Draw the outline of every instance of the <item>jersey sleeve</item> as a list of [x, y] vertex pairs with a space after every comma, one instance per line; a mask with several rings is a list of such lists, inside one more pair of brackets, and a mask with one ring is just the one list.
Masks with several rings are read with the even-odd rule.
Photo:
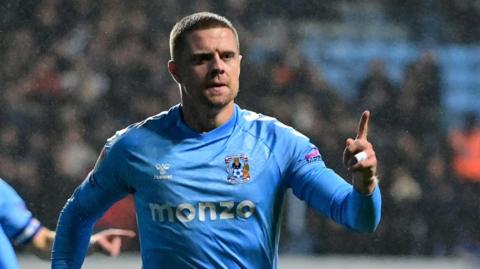
[[368, 195], [363, 195], [354, 189], [352, 185], [347, 182], [331, 169], [326, 166], [317, 147], [310, 142], [307, 137], [297, 137], [289, 142], [294, 145], [290, 150], [290, 154], [283, 154], [290, 157], [288, 164], [286, 173], [288, 180], [288, 185], [292, 188], [293, 192], [299, 199], [303, 200], [317, 211], [352, 230], [363, 232], [369, 232], [374, 231], [380, 222], [381, 212], [381, 197], [378, 185], [372, 194]]
[[28, 244], [42, 227], [39, 221], [33, 217], [30, 211], [26, 207], [24, 202], [14, 189], [0, 178], [0, 218], [2, 227], [6, 235], [15, 246], [20, 246]]
[[60, 215], [57, 226], [55, 239], [52, 254], [52, 268], [80, 268], [86, 255], [89, 243], [89, 240], [96, 222], [115, 202], [126, 196], [129, 192], [128, 186], [124, 180], [124, 176], [128, 173], [126, 162], [126, 157], [121, 146], [113, 144], [109, 141], [104, 147], [94, 168], [83, 182], [75, 191], [64, 207]]

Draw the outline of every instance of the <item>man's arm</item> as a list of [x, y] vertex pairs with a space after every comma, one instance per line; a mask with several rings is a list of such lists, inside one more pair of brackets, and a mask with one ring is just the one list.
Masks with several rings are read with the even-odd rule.
[[[61, 212], [58, 220], [52, 254], [52, 268], [80, 268], [88, 251], [88, 247], [90, 243], [90, 238], [96, 222], [113, 204], [127, 195], [131, 190], [122, 177], [128, 173], [127, 153], [124, 146], [120, 141], [122, 136], [127, 131], [123, 131], [108, 140], [101, 152], [93, 169], [79, 187], [74, 191], [73, 195], [69, 198]], [[94, 236], [93, 241], [100, 245], [104, 241], [101, 237]], [[118, 243], [112, 242], [113, 246]]]
[[317, 211], [330, 218], [336, 222], [345, 226], [352, 230], [363, 232], [373, 232], [379, 224], [381, 213], [381, 196], [379, 188], [375, 187], [372, 193], [367, 195], [361, 193], [332, 170], [328, 168], [314, 169], [308, 167], [304, 167], [296, 174], [299, 178], [293, 181], [292, 188], [295, 195]]
[[[88, 247], [92, 241], [90, 239], [95, 223], [113, 203], [122, 198], [124, 195], [115, 195], [102, 189], [99, 185], [92, 184], [88, 177], [77, 189], [72, 196], [67, 202], [60, 215], [57, 227], [52, 253], [52, 268], [80, 268], [88, 251]], [[107, 233], [92, 236], [93, 243], [105, 245], [104, 239], [112, 235]]]
[[375, 152], [372, 145], [367, 139], [368, 131], [368, 124], [370, 116], [370, 111], [364, 111], [361, 118], [358, 127], [356, 139], [348, 138], [346, 141], [346, 147], [344, 151], [343, 158], [344, 165], [353, 173], [353, 185], [357, 191], [363, 194], [368, 194], [372, 193], [378, 183], [376, 175], [377, 167], [377, 161]]
[[[380, 222], [381, 214], [381, 196], [375, 176], [377, 164], [375, 153], [371, 144], [367, 141], [368, 121], [370, 115], [368, 111], [362, 114], [359, 126], [356, 139], [348, 139], [346, 148], [344, 152], [344, 161], [350, 171], [354, 173], [353, 186], [348, 183], [332, 170], [325, 166], [318, 153], [314, 151], [307, 154], [307, 158], [311, 159], [308, 164], [304, 164], [304, 161], [296, 161], [298, 165], [294, 165], [292, 178], [290, 184], [295, 195], [326, 216], [331, 218], [336, 222], [356, 231], [365, 232], [370, 232], [374, 231]], [[362, 151], [365, 159], [358, 161], [354, 156]], [[313, 159], [313, 155], [319, 156]]]
[[[370, 111], [364, 111], [358, 125], [357, 135], [355, 139], [349, 138], [346, 141], [346, 146], [343, 157], [343, 161], [348, 170], [353, 173], [353, 183], [354, 189], [350, 203], [353, 204], [349, 210], [351, 219], [356, 220], [361, 227], [373, 227], [365, 231], [374, 231], [380, 222], [381, 214], [381, 197], [378, 185], [378, 179], [376, 174], [377, 168], [377, 161], [375, 152], [372, 145], [367, 139], [368, 131], [368, 126], [370, 115]], [[375, 221], [370, 225], [368, 225], [371, 220]]]

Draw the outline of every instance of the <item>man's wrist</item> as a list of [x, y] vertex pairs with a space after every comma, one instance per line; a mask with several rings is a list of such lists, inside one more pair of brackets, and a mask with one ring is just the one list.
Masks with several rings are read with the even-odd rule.
[[375, 188], [378, 184], [378, 177], [375, 175], [368, 178], [366, 179], [362, 177], [360, 180], [357, 176], [357, 178], [354, 177], [353, 184], [355, 189], [360, 193], [364, 195], [368, 195], [372, 193], [375, 189]]

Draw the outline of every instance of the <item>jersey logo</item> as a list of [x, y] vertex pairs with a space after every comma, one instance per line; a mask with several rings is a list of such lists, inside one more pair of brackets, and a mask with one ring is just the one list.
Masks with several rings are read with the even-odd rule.
[[228, 156], [225, 159], [226, 170], [228, 175], [227, 182], [231, 184], [236, 184], [249, 182], [251, 180], [250, 173], [250, 167], [249, 163], [248, 156], [244, 154]]
[[160, 179], [165, 180], [172, 179], [172, 175], [167, 173], [171, 166], [169, 163], [158, 163], [156, 164], [155, 165], [156, 170], [157, 168], [159, 174], [155, 175], [154, 174], [154, 179]]
[[256, 212], [256, 204], [252, 201], [248, 200], [244, 200], [240, 202], [229, 201], [213, 202], [199, 202], [195, 204], [189, 203], [182, 203], [176, 206], [173, 206], [168, 203], [161, 204], [153, 203], [149, 203], [149, 205], [152, 221], [157, 222], [168, 222], [172, 223], [178, 221], [183, 223], [190, 222], [195, 220], [203, 222], [208, 221], [219, 221], [237, 219], [248, 219]]

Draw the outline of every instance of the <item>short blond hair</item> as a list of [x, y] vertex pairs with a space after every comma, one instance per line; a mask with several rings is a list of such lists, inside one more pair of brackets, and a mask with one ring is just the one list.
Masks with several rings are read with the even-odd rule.
[[170, 33], [169, 45], [170, 47], [170, 54], [171, 60], [175, 60], [179, 57], [180, 53], [184, 46], [183, 42], [186, 34], [193, 31], [198, 30], [216, 28], [228, 28], [235, 34], [238, 49], [240, 49], [239, 40], [237, 31], [231, 22], [226, 18], [217, 14], [209, 12], [199, 12], [187, 16], [183, 18], [174, 25]]

